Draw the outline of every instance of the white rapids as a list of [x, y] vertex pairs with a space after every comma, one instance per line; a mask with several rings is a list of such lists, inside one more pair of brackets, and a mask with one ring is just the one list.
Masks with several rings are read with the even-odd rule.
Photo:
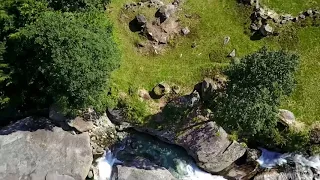
[[262, 152], [262, 153], [261, 157], [257, 160], [261, 167], [268, 168], [273, 168], [277, 166], [284, 166], [288, 164], [293, 164], [294, 171], [288, 172], [290, 173], [286, 175], [292, 178], [290, 179], [301, 180], [320, 180], [320, 157], [319, 155], [308, 157], [306, 157], [300, 154], [283, 154], [276, 152], [269, 151], [261, 148]]
[[[182, 175], [178, 179], [185, 180], [227, 180], [221, 176], [212, 175], [212, 174], [205, 172], [201, 170], [193, 163], [188, 164], [181, 161], [177, 164], [179, 170], [180, 170]], [[117, 164], [121, 164], [122, 162], [117, 159], [116, 156], [117, 153], [113, 154], [110, 150], [104, 152], [104, 155], [100, 158], [96, 160], [99, 173], [98, 174], [99, 177], [94, 180], [107, 180], [111, 179], [112, 175], [112, 169], [113, 165]]]

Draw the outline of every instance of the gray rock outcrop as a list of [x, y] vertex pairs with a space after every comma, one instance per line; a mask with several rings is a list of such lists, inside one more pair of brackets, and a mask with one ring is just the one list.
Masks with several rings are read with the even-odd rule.
[[188, 128], [185, 128], [186, 130], [177, 131], [178, 133], [173, 132], [168, 130], [158, 131], [154, 129], [142, 128], [135, 128], [138, 130], [153, 135], [166, 142], [180, 146], [184, 148], [196, 161], [199, 166], [206, 171], [211, 173], [215, 173], [220, 172], [229, 166], [238, 159], [244, 155], [246, 148], [241, 144], [237, 142], [233, 142], [229, 140], [228, 135], [225, 131], [214, 122], [205, 122], [198, 125], [193, 125]]
[[283, 109], [279, 109], [279, 112], [280, 122], [286, 126], [289, 126], [293, 124], [294, 122], [295, 124], [295, 117], [293, 113], [291, 111]]
[[86, 121], [82, 118], [81, 117], [77, 117], [74, 119], [69, 121], [68, 124], [69, 126], [74, 128], [80, 132], [86, 132], [92, 129], [93, 129], [94, 126], [92, 121]]
[[[26, 123], [24, 130], [21, 125], [10, 126], [7, 128], [12, 129], [16, 128], [20, 131], [13, 130], [5, 135], [0, 135], [0, 179], [9, 180], [31, 179], [34, 180], [53, 180], [57, 179], [72, 180], [83, 180], [87, 176], [93, 159], [90, 144], [90, 139], [88, 133], [84, 133], [76, 135], [72, 135], [71, 133], [64, 131], [60, 128], [56, 127], [51, 127], [50, 129], [39, 127], [39, 129], [32, 132], [28, 131], [28, 126], [35, 128], [34, 122], [38, 122], [41, 121], [30, 118], [20, 121]], [[47, 121], [43, 117], [42, 121]]]
[[176, 9], [176, 7], [174, 5], [170, 4], [162, 6], [161, 6], [158, 11], [157, 13], [160, 18], [162, 22], [169, 18], [175, 13]]
[[205, 170], [212, 173], [216, 173], [221, 171], [231, 165], [235, 161], [244, 155], [246, 148], [238, 142], [231, 142], [228, 138], [228, 134], [220, 127], [214, 122], [208, 122], [206, 123], [189, 129], [177, 137], [176, 141], [178, 145], [184, 147], [191, 156], [196, 160], [198, 165]]
[[144, 169], [140, 169], [133, 167], [131, 167], [119, 165], [117, 167], [117, 173], [118, 177], [117, 180], [175, 180], [175, 179], [168, 170], [161, 168], [157, 168], [148, 170]]

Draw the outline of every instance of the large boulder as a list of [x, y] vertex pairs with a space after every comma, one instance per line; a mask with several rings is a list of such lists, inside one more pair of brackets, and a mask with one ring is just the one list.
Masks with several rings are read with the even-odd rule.
[[[135, 128], [138, 130], [153, 135], [166, 142], [180, 146], [184, 148], [196, 161], [199, 166], [206, 171], [211, 173], [215, 173], [220, 172], [229, 166], [238, 159], [243, 156], [246, 151], [245, 146], [237, 142], [229, 140], [228, 135], [225, 131], [214, 122], [209, 121], [202, 123], [192, 124], [188, 127], [181, 127], [181, 129], [175, 131], [171, 130], [157, 130], [149, 128]], [[201, 117], [197, 117], [196, 119], [201, 119]]]
[[71, 127], [75, 128], [77, 131], [82, 132], [86, 132], [92, 129], [93, 129], [94, 125], [92, 121], [87, 121], [85, 120], [81, 117], [76, 117], [76, 118], [69, 121], [68, 124]]
[[288, 126], [290, 126], [295, 123], [295, 117], [293, 113], [291, 111], [283, 109], [280, 109], [279, 112], [280, 122], [285, 125]]
[[[0, 179], [9, 180], [29, 179], [36, 180], [52, 180], [56, 179], [73, 180], [71, 179], [82, 180], [87, 176], [93, 159], [90, 144], [90, 139], [88, 133], [85, 133], [74, 135], [57, 127], [52, 127], [48, 120], [44, 118], [37, 119], [31, 118], [27, 118], [20, 121], [21, 123], [18, 122], [0, 131], [0, 134], [7, 134], [5, 135], [0, 135]], [[41, 125], [36, 128], [38, 123], [43, 125]]]
[[161, 6], [156, 14], [157, 17], [159, 17], [161, 22], [163, 22], [167, 19], [171, 17], [176, 11], [176, 7], [174, 5], [170, 4], [169, 5], [165, 5]]
[[225, 131], [214, 122], [208, 122], [201, 125], [196, 126], [189, 129], [180, 134], [176, 139], [177, 145], [184, 147], [191, 156], [196, 160], [198, 165], [205, 170], [212, 173], [216, 173], [223, 170], [229, 166], [238, 159], [244, 155], [246, 148], [241, 144], [237, 142], [229, 140], [228, 135]]
[[175, 179], [169, 171], [163, 168], [145, 169], [139, 169], [135, 167], [131, 166], [132, 167], [119, 165], [117, 167], [117, 176], [118, 176], [117, 180], [175, 180]]

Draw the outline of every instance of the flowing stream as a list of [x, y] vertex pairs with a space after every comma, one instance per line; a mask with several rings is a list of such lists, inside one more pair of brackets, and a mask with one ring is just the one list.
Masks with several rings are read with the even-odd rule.
[[290, 179], [299, 180], [320, 180], [320, 159], [319, 155], [314, 156], [310, 157], [306, 157], [300, 154], [291, 154], [287, 153], [283, 154], [266, 150], [266, 149], [261, 148], [262, 154], [258, 160], [257, 160], [261, 167], [268, 168], [273, 168], [279, 166], [281, 166], [285, 168], [284, 172], [287, 172], [286, 176], [290, 178]]
[[135, 162], [134, 161], [139, 158], [142, 158], [157, 165], [157, 166], [166, 168], [172, 175], [178, 179], [185, 180], [227, 180], [221, 176], [216, 176], [209, 173], [203, 171], [198, 168], [192, 158], [188, 155], [186, 151], [180, 147], [168, 144], [148, 135], [140, 133], [133, 133], [119, 148], [115, 148], [113, 152], [109, 150], [105, 152], [103, 156], [96, 160], [98, 165], [97, 166], [99, 170], [99, 178], [96, 180], [104, 180], [107, 178], [111, 179], [112, 167], [116, 164]]
[[[142, 168], [147, 169], [154, 165], [165, 168], [176, 178], [182, 180], [225, 180], [225, 177], [210, 174], [199, 169], [193, 160], [183, 148], [173, 145], [171, 145], [161, 141], [156, 138], [146, 134], [134, 132], [117, 147], [113, 147], [112, 150], [107, 150], [101, 158], [97, 159], [97, 167], [99, 170], [99, 177], [95, 180], [100, 180], [111, 179], [112, 173], [112, 168], [115, 164], [130, 163], [134, 162], [138, 159], [146, 160], [151, 164], [145, 163]], [[283, 154], [266, 150], [261, 148], [262, 154], [257, 161], [262, 168], [270, 169], [282, 166], [282, 171], [288, 173], [285, 175], [289, 178], [297, 180], [320, 180], [320, 160], [319, 156], [307, 157], [297, 154], [288, 154], [290, 153]]]

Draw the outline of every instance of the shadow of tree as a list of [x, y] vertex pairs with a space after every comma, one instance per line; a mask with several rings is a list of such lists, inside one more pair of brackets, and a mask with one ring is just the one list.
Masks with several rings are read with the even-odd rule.
[[46, 118], [42, 117], [28, 117], [21, 120], [15, 122], [1, 129], [0, 130], [0, 135], [8, 135], [18, 131], [27, 131], [32, 132], [36, 131], [40, 129], [44, 129], [47, 130], [52, 131], [54, 127], [59, 126], [57, 125], [52, 123], [52, 121]]

